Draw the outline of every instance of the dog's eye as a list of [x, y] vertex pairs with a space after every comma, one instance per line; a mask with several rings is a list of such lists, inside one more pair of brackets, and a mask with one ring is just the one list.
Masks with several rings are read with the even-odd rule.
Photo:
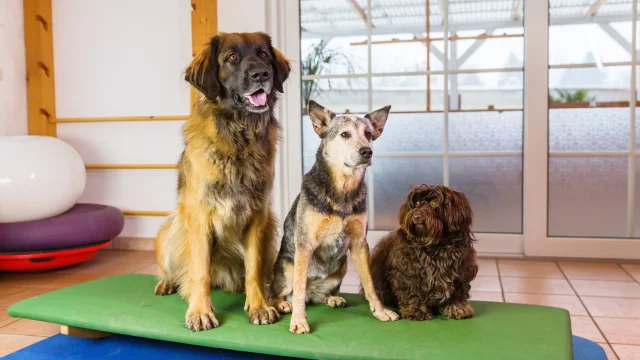
[[369, 131], [365, 131], [365, 136], [369, 141], [372, 137], [372, 133]]
[[267, 53], [265, 51], [261, 51], [260, 50], [259, 57], [264, 59], [265, 58], [267, 57]]
[[229, 61], [234, 62], [238, 60], [237, 55], [233, 54], [231, 54], [228, 58]]
[[433, 201], [430, 201], [429, 205], [431, 206], [429, 207], [436, 208], [438, 207], [438, 202], [436, 200], [431, 200]]
[[345, 131], [346, 132], [344, 132], [340, 134], [342, 138], [348, 139], [350, 137], [350, 133]]

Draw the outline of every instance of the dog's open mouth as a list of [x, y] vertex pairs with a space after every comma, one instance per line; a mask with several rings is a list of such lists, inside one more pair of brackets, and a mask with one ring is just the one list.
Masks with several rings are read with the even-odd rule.
[[267, 100], [267, 93], [263, 90], [265, 89], [258, 89], [258, 90], [252, 93], [248, 94], [244, 96], [253, 106], [258, 107], [262, 107], [266, 106]]

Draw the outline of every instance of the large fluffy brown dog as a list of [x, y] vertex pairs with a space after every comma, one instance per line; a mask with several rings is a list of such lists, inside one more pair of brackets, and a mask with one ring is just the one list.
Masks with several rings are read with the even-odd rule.
[[283, 92], [283, 84], [290, 72], [290, 62], [277, 50], [272, 47], [270, 37], [263, 33], [235, 33], [216, 35], [194, 58], [186, 70], [186, 80], [202, 94], [183, 130], [185, 149], [178, 163], [178, 196], [177, 207], [159, 231], [156, 240], [156, 258], [160, 268], [159, 282], [154, 290], [159, 296], [178, 292], [189, 302], [185, 323], [186, 327], [194, 331], [211, 329], [218, 326], [210, 298], [211, 285], [229, 292], [247, 291], [245, 307], [253, 324], [269, 324], [277, 321], [279, 315], [275, 308], [269, 306], [264, 293], [265, 276], [270, 275], [275, 257], [275, 221], [269, 205], [273, 181], [275, 154], [280, 131], [278, 123], [273, 114], [277, 91]]
[[422, 185], [412, 189], [401, 207], [398, 217], [401, 228], [391, 233], [376, 246], [372, 254], [372, 276], [377, 294], [385, 305], [398, 308], [403, 318], [414, 320], [430, 320], [435, 311], [449, 318], [458, 319], [473, 317], [473, 310], [468, 304], [470, 283], [476, 276], [478, 269], [475, 260], [474, 240], [471, 228], [473, 214], [467, 198], [463, 194], [445, 186]]

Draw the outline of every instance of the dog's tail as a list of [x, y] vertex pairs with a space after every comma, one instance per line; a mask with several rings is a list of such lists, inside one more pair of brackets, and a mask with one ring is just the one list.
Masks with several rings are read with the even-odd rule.
[[[390, 248], [390, 239], [385, 238], [372, 250], [371, 261], [371, 272], [374, 288], [377, 295], [381, 302], [386, 306], [393, 307], [397, 307], [395, 298], [391, 289], [387, 273], [388, 256]], [[363, 294], [363, 289], [361, 288], [359, 293]]]

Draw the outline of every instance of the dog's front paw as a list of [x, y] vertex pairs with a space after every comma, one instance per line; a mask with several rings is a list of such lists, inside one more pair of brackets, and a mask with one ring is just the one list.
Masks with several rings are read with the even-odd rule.
[[440, 311], [442, 315], [448, 318], [457, 320], [462, 319], [471, 318], [474, 314], [474, 310], [466, 301], [464, 302], [453, 303], [446, 306]]
[[331, 296], [327, 297], [326, 302], [330, 307], [335, 308], [339, 308], [346, 307], [347, 303], [345, 299], [341, 297], [335, 296]]
[[310, 328], [306, 319], [306, 315], [302, 317], [296, 317], [291, 319], [289, 331], [296, 334], [306, 334], [310, 333]]
[[219, 323], [217, 319], [211, 310], [207, 312], [187, 312], [185, 319], [185, 326], [189, 329], [193, 331], [198, 331], [207, 330], [218, 327]]
[[373, 315], [379, 320], [385, 322], [395, 321], [399, 319], [400, 318], [398, 314], [394, 312], [383, 307], [378, 307], [380, 308], [373, 310]]
[[175, 285], [171, 282], [167, 280], [162, 280], [157, 283], [157, 284], [155, 288], [155, 295], [170, 295], [176, 293], [177, 289]]
[[272, 324], [279, 320], [280, 316], [277, 309], [266, 304], [261, 307], [248, 307], [249, 319], [252, 324], [257, 325], [263, 325]]
[[284, 299], [277, 299], [273, 301], [273, 303], [274, 307], [282, 314], [287, 314], [292, 312], [292, 306], [291, 302]]

